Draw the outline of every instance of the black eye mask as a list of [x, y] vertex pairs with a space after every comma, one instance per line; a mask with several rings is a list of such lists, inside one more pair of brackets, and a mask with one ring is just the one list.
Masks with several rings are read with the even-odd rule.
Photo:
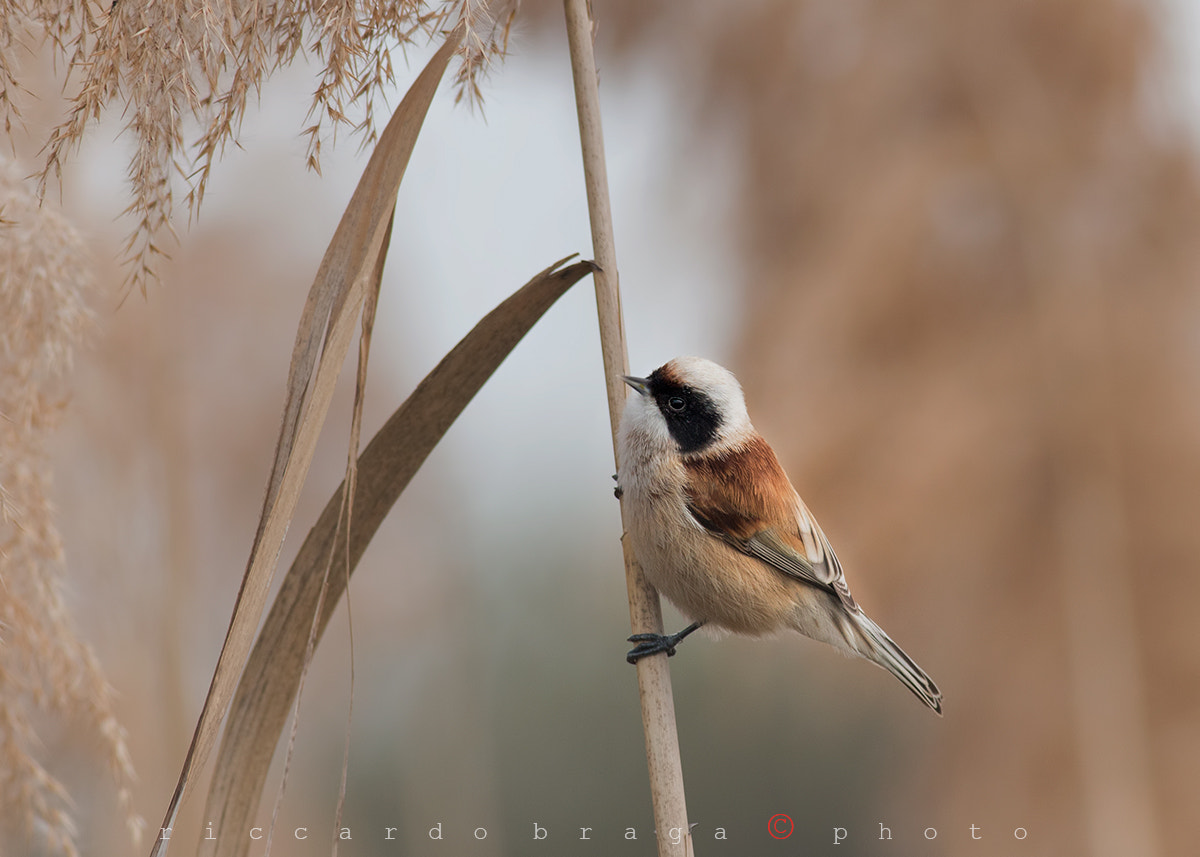
[[694, 453], [706, 448], [716, 439], [722, 419], [714, 401], [708, 396], [676, 381], [664, 379], [657, 371], [648, 378], [650, 393], [666, 422], [670, 433], [683, 453]]

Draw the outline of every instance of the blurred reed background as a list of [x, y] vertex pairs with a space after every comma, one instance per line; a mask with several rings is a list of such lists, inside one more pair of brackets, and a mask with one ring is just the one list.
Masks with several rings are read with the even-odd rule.
[[[1200, 242], [1194, 123], [1180, 52], [1200, 45], [1195, 16], [1185, 7], [1111, 0], [774, 0], [676, 5], [597, 1], [598, 54], [632, 370], [641, 373], [680, 353], [706, 354], [731, 366], [743, 381], [752, 413], [835, 544], [858, 598], [941, 685], [947, 717], [939, 722], [882, 673], [802, 640], [693, 642], [671, 664], [696, 854], [804, 854], [849, 831], [837, 854], [1169, 855], [1200, 839], [1193, 784], [1200, 765], [1200, 638], [1191, 615], [1198, 592]], [[622, 658], [628, 626], [592, 296], [578, 286], [532, 332], [446, 437], [379, 533], [351, 587], [356, 651], [346, 855], [652, 854], [652, 827], [634, 675]], [[136, 808], [154, 825], [174, 783], [223, 636], [262, 498], [294, 329], [307, 285], [365, 157], [348, 137], [324, 156], [322, 177], [304, 171], [304, 115], [314, 80], [299, 64], [269, 81], [241, 142], [213, 171], [205, 209], [162, 269], [166, 284], [117, 305], [126, 146], [109, 116], [67, 165], [61, 207], [89, 245], [95, 325], [69, 379], [73, 395], [52, 441], [54, 520], [66, 545], [66, 604], [116, 692], [112, 705], [130, 734]], [[526, 0], [512, 34], [511, 53], [484, 84], [484, 116], [438, 97], [402, 187], [368, 390], [366, 429], [372, 431], [475, 320], [548, 261], [589, 247], [573, 105], [559, 4]], [[348, 632], [337, 618], [316, 656], [275, 845], [281, 855], [328, 853], [349, 695]], [[104, 758], [67, 707], [40, 726], [46, 767], [69, 787], [83, 854], [129, 850]], [[347, 383], [281, 561], [285, 564], [341, 475], [351, 397]], [[48, 98], [27, 111], [28, 135], [13, 134], [24, 175], [60, 106]], [[207, 822], [194, 800], [179, 831], [184, 854]], [[797, 829], [785, 843], [766, 835], [771, 815], [787, 812]], [[27, 853], [18, 830], [4, 853]]]

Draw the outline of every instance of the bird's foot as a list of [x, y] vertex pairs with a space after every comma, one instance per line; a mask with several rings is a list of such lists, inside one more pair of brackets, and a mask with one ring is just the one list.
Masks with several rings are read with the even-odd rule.
[[651, 633], [635, 634], [626, 639], [638, 644], [626, 654], [627, 663], [634, 664], [643, 657], [664, 652], [669, 657], [675, 655], [677, 645], [687, 636], [700, 627], [702, 623], [696, 622], [676, 634], [666, 635]]

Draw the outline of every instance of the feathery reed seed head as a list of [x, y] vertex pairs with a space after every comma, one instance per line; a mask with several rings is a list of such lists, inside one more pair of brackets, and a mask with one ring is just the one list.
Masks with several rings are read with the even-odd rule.
[[[307, 166], [319, 171], [322, 143], [342, 125], [350, 125], [368, 146], [376, 136], [373, 100], [394, 82], [390, 51], [462, 24], [464, 31], [456, 83], [459, 99], [480, 100], [479, 80], [493, 57], [504, 54], [517, 0], [286, 0], [151, 0], [147, 2], [67, 2], [63, 0], [6, 0], [0, 4], [0, 122], [8, 134], [20, 120], [21, 70], [15, 58], [38, 42], [48, 45], [71, 93], [67, 117], [48, 135], [38, 190], [43, 196], [50, 178], [61, 179], [63, 164], [93, 121], [117, 102], [137, 146], [127, 169], [132, 198], [125, 212], [133, 224], [124, 249], [128, 287], [144, 291], [153, 279], [171, 227], [177, 176], [187, 185], [185, 200], [192, 216], [201, 205], [213, 164], [237, 138], [251, 96], [257, 96], [268, 76], [304, 54], [321, 63], [304, 134], [308, 143]], [[185, 139], [185, 122], [200, 128], [194, 140]]]
[[100, 747], [116, 785], [118, 802], [135, 840], [140, 823], [132, 807], [132, 768], [122, 728], [113, 714], [112, 693], [90, 648], [80, 640], [62, 598], [63, 551], [50, 498], [51, 470], [45, 445], [68, 401], [67, 377], [75, 348], [83, 341], [91, 320], [84, 298], [92, 283], [77, 236], [62, 216], [40, 203], [24, 185], [14, 165], [0, 157], [0, 319], [0, 469], [0, 825], [31, 840], [45, 853], [77, 855], [69, 794], [40, 761], [41, 742], [35, 726], [49, 714], [81, 724]]

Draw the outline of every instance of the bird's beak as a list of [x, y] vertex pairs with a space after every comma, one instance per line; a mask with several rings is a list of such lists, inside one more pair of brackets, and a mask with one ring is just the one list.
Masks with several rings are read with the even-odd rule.
[[624, 381], [631, 387], [640, 394], [644, 396], [650, 395], [649, 381], [647, 379], [631, 376], [622, 376]]

